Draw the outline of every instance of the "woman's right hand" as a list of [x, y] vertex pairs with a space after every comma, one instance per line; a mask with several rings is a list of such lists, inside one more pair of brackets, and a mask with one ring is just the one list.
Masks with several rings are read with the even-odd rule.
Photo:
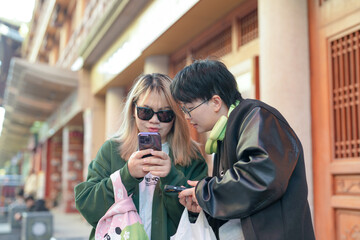
[[128, 168], [131, 176], [135, 178], [141, 178], [145, 176], [148, 172], [143, 171], [144, 166], [144, 162], [142, 157], [149, 154], [154, 150], [151, 149], [145, 149], [147, 150], [143, 150], [135, 152], [131, 155], [128, 161]]
[[199, 205], [197, 199], [196, 200], [195, 188], [198, 182], [199, 181], [192, 181], [188, 180], [187, 182], [190, 186], [194, 186], [191, 188], [189, 188], [182, 191], [178, 194], [180, 204], [182, 204], [187, 210], [195, 213], [199, 213], [202, 209]]

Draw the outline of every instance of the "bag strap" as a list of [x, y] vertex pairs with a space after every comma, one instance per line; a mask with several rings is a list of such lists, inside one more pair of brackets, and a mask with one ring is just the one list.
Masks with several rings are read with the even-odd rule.
[[110, 177], [112, 181], [113, 186], [114, 196], [115, 202], [117, 202], [123, 199], [124, 199], [128, 198], [127, 191], [125, 187], [122, 182], [120, 174], [120, 170], [118, 170], [113, 173], [112, 173]]

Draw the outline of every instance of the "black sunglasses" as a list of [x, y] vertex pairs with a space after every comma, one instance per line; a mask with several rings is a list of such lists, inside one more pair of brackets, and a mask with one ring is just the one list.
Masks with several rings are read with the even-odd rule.
[[166, 123], [170, 122], [174, 119], [175, 115], [173, 111], [174, 110], [161, 110], [157, 112], [154, 112], [153, 109], [146, 107], [140, 107], [136, 105], [137, 113], [138, 118], [142, 120], [149, 120], [154, 116], [152, 115], [156, 114], [160, 122], [164, 122]]

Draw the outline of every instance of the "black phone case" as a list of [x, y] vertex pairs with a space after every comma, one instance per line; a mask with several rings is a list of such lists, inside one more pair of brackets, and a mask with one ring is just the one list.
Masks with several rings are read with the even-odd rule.
[[178, 186], [169, 185], [165, 185], [164, 188], [165, 191], [168, 192], [181, 192], [183, 190], [187, 189], [186, 187]]

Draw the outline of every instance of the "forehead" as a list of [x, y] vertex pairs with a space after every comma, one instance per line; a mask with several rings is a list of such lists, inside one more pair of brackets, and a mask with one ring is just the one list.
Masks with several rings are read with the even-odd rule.
[[190, 102], [184, 102], [180, 101], [179, 104], [183, 106], [188, 106], [195, 105], [200, 102], [204, 101], [202, 100], [198, 98], [199, 99], [194, 99]]
[[150, 106], [155, 108], [156, 107], [158, 108], [167, 107], [170, 105], [166, 98], [165, 94], [162, 92], [152, 91], [148, 91], [143, 93], [139, 96], [138, 103], [138, 105], [145, 105]]

